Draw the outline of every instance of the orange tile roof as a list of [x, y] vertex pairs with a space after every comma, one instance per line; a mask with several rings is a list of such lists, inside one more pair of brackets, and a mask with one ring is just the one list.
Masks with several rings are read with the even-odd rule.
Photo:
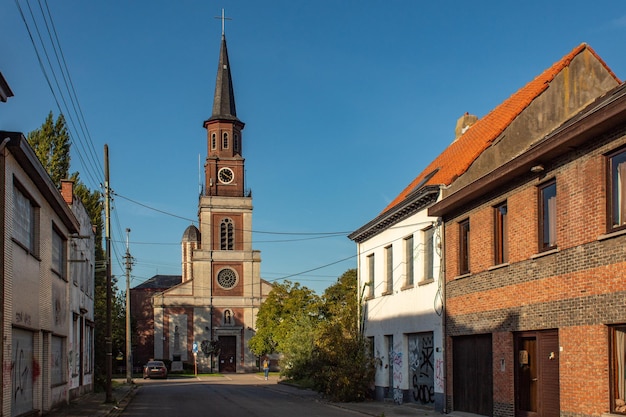
[[[544, 91], [548, 88], [550, 82], [579, 54], [587, 50], [597, 59], [618, 82], [620, 81], [611, 70], [589, 45], [582, 43], [561, 59], [507, 99], [485, 116], [472, 125], [466, 132], [450, 145], [435, 159], [384, 209], [383, 213], [400, 203], [417, 186], [445, 184], [449, 185], [458, 177], [466, 171], [473, 162], [508, 126], [526, 107]], [[422, 184], [420, 184], [428, 174], [437, 169], [440, 168], [433, 176]]]

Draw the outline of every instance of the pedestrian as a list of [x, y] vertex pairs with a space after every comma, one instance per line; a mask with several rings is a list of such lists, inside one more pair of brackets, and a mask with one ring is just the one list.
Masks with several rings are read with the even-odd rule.
[[264, 358], [262, 366], [263, 368], [265, 379], [266, 380], [268, 380], [269, 373], [270, 367], [270, 363], [268, 357]]

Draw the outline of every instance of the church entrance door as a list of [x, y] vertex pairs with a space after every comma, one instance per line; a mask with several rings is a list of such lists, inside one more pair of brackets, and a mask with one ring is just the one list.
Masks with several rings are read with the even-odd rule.
[[236, 372], [236, 336], [219, 336], [220, 355], [219, 358], [219, 373], [232, 373]]

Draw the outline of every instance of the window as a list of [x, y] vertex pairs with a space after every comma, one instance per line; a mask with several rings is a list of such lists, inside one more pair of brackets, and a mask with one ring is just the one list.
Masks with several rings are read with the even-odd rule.
[[231, 289], [236, 285], [237, 281], [237, 275], [235, 271], [229, 268], [224, 268], [218, 272], [217, 279], [218, 284], [225, 289]]
[[215, 150], [217, 146], [216, 139], [216, 134], [214, 133], [212, 133], [211, 138], [211, 149]]
[[51, 363], [50, 370], [51, 384], [54, 386], [62, 384], [66, 382], [66, 371], [65, 339], [57, 336], [51, 336]]
[[494, 264], [497, 265], [503, 264], [508, 262], [508, 247], [507, 242], [508, 238], [507, 231], [508, 228], [507, 223], [507, 214], [508, 210], [506, 201], [494, 207], [494, 230], [495, 234], [494, 239], [495, 246], [494, 255], [495, 255]]
[[375, 280], [374, 282], [375, 270], [374, 255], [372, 254], [367, 257], [368, 277], [368, 285], [369, 289], [368, 292], [368, 297], [374, 297], [374, 288]]
[[423, 281], [431, 280], [434, 279], [434, 235], [435, 227], [430, 227], [422, 231], [423, 242], [424, 246], [424, 270]]
[[229, 142], [228, 133], [224, 132], [226, 133], [223, 133], [222, 146], [223, 149], [228, 149], [229, 147]]
[[234, 228], [233, 221], [230, 219], [226, 218], [222, 220], [220, 227], [220, 250], [234, 250]]
[[556, 246], [557, 233], [556, 224], [556, 183], [554, 180], [539, 187], [539, 235], [539, 250], [543, 251], [555, 248]]
[[390, 246], [385, 247], [385, 253], [386, 271], [385, 273], [386, 291], [387, 294], [393, 292], [393, 248], [390, 244]]
[[626, 407], [625, 403], [626, 399], [626, 324], [617, 326], [609, 327], [610, 358], [609, 360], [610, 378], [611, 400], [611, 412], [615, 413], [626, 414]]
[[406, 282], [406, 286], [410, 286], [414, 284], [414, 241], [413, 236], [409, 236], [404, 239], [405, 257]]
[[610, 227], [612, 229], [626, 228], [626, 149], [609, 156], [609, 167], [610, 173], [608, 190], [610, 190], [609, 199], [609, 205]]
[[36, 220], [37, 209], [27, 195], [21, 191], [19, 187], [14, 187], [13, 229], [13, 238], [32, 254], [37, 255], [36, 226]]
[[52, 232], [52, 270], [63, 279], [66, 279], [66, 265], [67, 261], [66, 248], [66, 241], [61, 235], [55, 227], [53, 227]]
[[85, 337], [84, 360], [84, 373], [88, 374], [93, 372], [93, 345], [94, 347], [93, 341], [94, 325], [92, 322], [88, 322], [84, 328], [85, 332]]
[[470, 227], [469, 218], [459, 223], [459, 229], [460, 233], [459, 238], [459, 272], [461, 275], [470, 273], [469, 264], [469, 249]]
[[234, 134], [234, 150], [235, 152], [239, 152], [239, 136], [238, 134]]

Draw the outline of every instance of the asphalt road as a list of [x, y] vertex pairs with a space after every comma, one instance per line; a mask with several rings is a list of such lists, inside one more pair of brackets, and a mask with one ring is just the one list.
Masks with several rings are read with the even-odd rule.
[[140, 380], [135, 382], [140, 386], [121, 416], [126, 417], [146, 417], [150, 416], [169, 417], [289, 417], [314, 417], [319, 416], [330, 417], [361, 416], [366, 415], [350, 410], [337, 407], [320, 400], [317, 394], [307, 390], [302, 390], [277, 384], [276, 376], [265, 382], [264, 377], [254, 374], [237, 374], [223, 377], [189, 378], [171, 378], [167, 380]]

